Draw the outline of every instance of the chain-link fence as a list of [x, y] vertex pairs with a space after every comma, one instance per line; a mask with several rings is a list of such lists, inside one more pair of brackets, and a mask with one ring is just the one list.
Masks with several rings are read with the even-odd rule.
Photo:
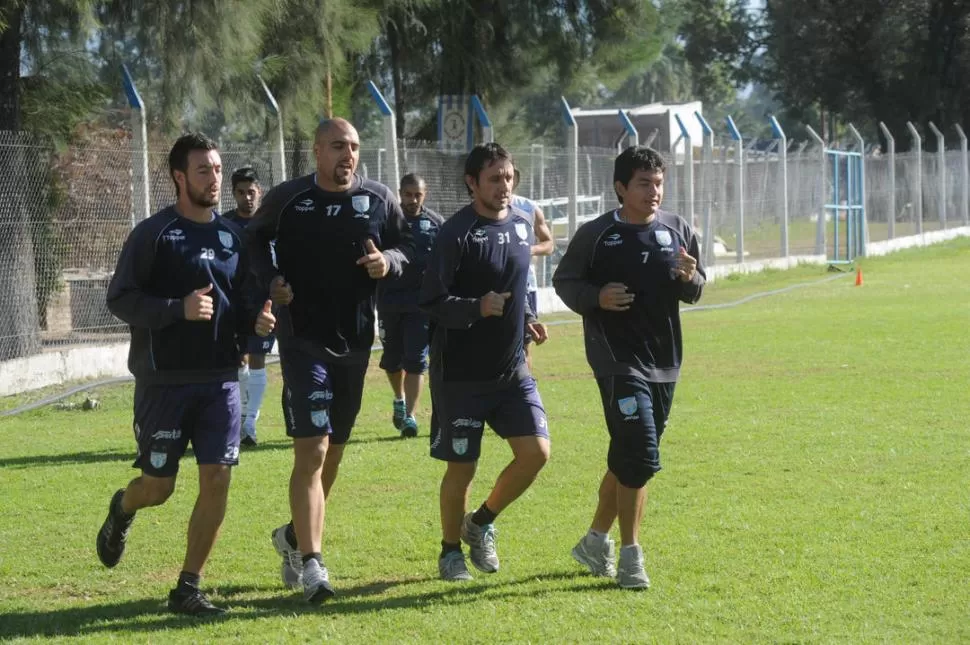
[[[121, 246], [133, 223], [131, 137], [122, 130], [90, 136], [86, 142], [59, 150], [23, 134], [0, 133], [0, 303], [0, 361], [41, 352], [48, 348], [127, 339], [127, 329], [106, 310], [106, 288]], [[729, 263], [782, 256], [783, 214], [786, 210], [790, 255], [814, 254], [819, 249], [819, 233], [830, 251], [838, 215], [825, 207], [846, 197], [834, 194], [832, 172], [821, 149], [797, 143], [789, 146], [785, 165], [777, 142], [750, 143], [743, 152], [743, 164], [732, 141], [716, 139], [710, 152], [696, 150], [691, 167], [681, 155], [668, 155], [664, 208], [692, 219], [696, 231], [711, 230], [710, 263]], [[943, 185], [938, 155], [912, 153], [865, 157], [867, 220], [872, 241], [965, 224], [966, 186], [962, 154], [948, 151]], [[510, 148], [522, 177], [517, 192], [541, 203], [558, 244], [556, 253], [539, 264], [540, 285], [547, 286], [568, 240], [569, 150], [536, 144]], [[429, 207], [448, 217], [469, 201], [463, 178], [464, 155], [441, 150], [432, 142], [399, 141], [399, 173], [419, 173], [427, 182]], [[615, 150], [582, 148], [578, 152], [577, 222], [581, 223], [617, 205], [612, 178]], [[234, 208], [229, 177], [235, 167], [254, 166], [267, 187], [270, 183], [272, 160], [270, 145], [248, 147], [230, 146], [221, 149], [225, 176], [220, 210]], [[167, 147], [159, 145], [149, 151], [150, 211], [157, 211], [174, 200], [174, 187], [167, 170]], [[359, 172], [382, 183], [393, 184], [387, 150], [376, 144], [364, 142]], [[290, 145], [285, 153], [289, 177], [313, 171], [312, 145]]]

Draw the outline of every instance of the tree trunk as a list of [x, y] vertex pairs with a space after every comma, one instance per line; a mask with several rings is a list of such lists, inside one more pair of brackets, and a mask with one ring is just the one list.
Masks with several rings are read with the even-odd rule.
[[37, 303], [35, 295], [35, 275], [34, 252], [30, 234], [28, 212], [25, 206], [25, 195], [20, 191], [41, 188], [28, 181], [23, 149], [20, 145], [20, 58], [22, 9], [14, 9], [9, 16], [9, 27], [0, 36], [0, 166], [0, 178], [4, 179], [0, 193], [0, 304], [0, 361], [36, 353], [40, 348]]

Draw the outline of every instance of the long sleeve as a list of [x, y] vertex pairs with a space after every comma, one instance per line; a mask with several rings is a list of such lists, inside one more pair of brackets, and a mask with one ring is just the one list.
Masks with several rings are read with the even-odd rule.
[[443, 230], [435, 241], [424, 277], [419, 298], [419, 306], [430, 315], [437, 324], [447, 328], [464, 329], [469, 327], [481, 318], [479, 299], [457, 297], [450, 294], [450, 289], [454, 282], [454, 276], [460, 260], [460, 240]]
[[556, 293], [570, 309], [581, 315], [585, 315], [598, 308], [600, 287], [588, 281], [588, 272], [597, 237], [597, 229], [592, 226], [599, 220], [595, 220], [581, 227], [570, 242], [564, 255], [557, 267], [553, 278], [553, 282]]
[[403, 272], [405, 265], [413, 258], [415, 250], [413, 235], [397, 199], [390, 198], [387, 203], [387, 215], [382, 236], [383, 247], [382, 251], [389, 266], [388, 276], [399, 277]]
[[260, 290], [265, 291], [269, 289], [270, 282], [280, 274], [273, 262], [271, 243], [276, 237], [276, 233], [283, 205], [282, 201], [283, 195], [279, 186], [268, 192], [264, 197], [260, 206], [246, 230], [246, 240], [250, 270], [255, 276]]
[[144, 286], [150, 279], [155, 253], [152, 227], [148, 224], [153, 220], [145, 220], [130, 233], [119, 256], [115, 271], [109, 284], [106, 298], [109, 311], [124, 322], [132, 326], [149, 329], [161, 329], [184, 317], [184, 309], [181, 299], [166, 298], [148, 295], [144, 290]]
[[699, 301], [701, 297], [704, 285], [706, 284], [706, 273], [701, 263], [701, 255], [697, 236], [691, 231], [689, 231], [690, 235], [687, 241], [688, 245], [687, 253], [698, 260], [695, 273], [691, 281], [687, 282], [680, 282], [680, 288], [679, 299], [688, 304], [693, 304]]
[[236, 316], [236, 332], [241, 335], [251, 336], [255, 334], [255, 321], [264, 303], [256, 295], [263, 292], [255, 285], [256, 277], [251, 271], [250, 266], [248, 248], [244, 247], [241, 251], [236, 273], [233, 277], [233, 292], [231, 296], [231, 303]]

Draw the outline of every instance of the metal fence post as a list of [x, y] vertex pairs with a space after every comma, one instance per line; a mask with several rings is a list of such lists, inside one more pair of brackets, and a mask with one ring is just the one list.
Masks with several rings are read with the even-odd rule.
[[890, 131], [883, 121], [878, 124], [887, 142], [887, 150], [889, 158], [889, 177], [890, 181], [889, 212], [887, 219], [888, 227], [888, 239], [893, 239], [895, 235], [896, 199], [896, 159], [895, 140]]
[[825, 207], [826, 199], [826, 171], [827, 167], [826, 150], [826, 146], [825, 142], [822, 138], [810, 125], [805, 125], [806, 129], [820, 149], [819, 196], [821, 201], [817, 219], [815, 251], [816, 255], [826, 255], [826, 238], [825, 234], [826, 224], [826, 211]]
[[624, 128], [626, 134], [626, 138], [630, 141], [629, 145], [638, 146], [639, 144], [639, 134], [637, 129], [632, 122], [627, 114], [621, 109], [618, 112], [618, 116]]
[[938, 186], [939, 190], [938, 212], [942, 228], [947, 229], [946, 216], [947, 197], [946, 190], [946, 175], [945, 142], [943, 134], [931, 120], [928, 124], [930, 129], [936, 137], [937, 143], [937, 168], [939, 176], [939, 182]]
[[392, 109], [377, 87], [372, 81], [368, 81], [368, 90], [375, 101], [382, 115], [384, 123], [385, 147], [388, 158], [388, 174], [390, 181], [385, 183], [395, 191], [400, 179], [396, 125]]
[[737, 169], [736, 177], [737, 207], [738, 211], [736, 225], [736, 260], [739, 264], [744, 262], [744, 181], [745, 167], [743, 138], [730, 114], [726, 119], [730, 134], [735, 143], [735, 162]]
[[961, 170], [962, 174], [961, 189], [961, 221], [964, 226], [970, 225], [970, 195], [968, 195], [970, 180], [970, 160], [968, 160], [968, 144], [967, 137], [963, 129], [959, 124], [954, 124], [960, 139], [961, 153]]
[[266, 100], [267, 106], [276, 118], [277, 126], [276, 136], [273, 142], [273, 151], [271, 176], [271, 180], [274, 185], [281, 183], [286, 180], [286, 173], [284, 137], [284, 126], [283, 121], [278, 103], [267, 85], [259, 74], [256, 75], [263, 90]]
[[703, 212], [703, 246], [702, 253], [703, 261], [709, 266], [714, 265], [713, 238], [712, 203], [714, 198], [713, 183], [713, 131], [700, 113], [695, 111], [695, 117], [701, 125], [703, 134], [701, 167], [702, 173], [701, 179]]
[[[482, 138], [483, 142], [494, 142], [494, 137], [493, 126], [480, 100], [477, 95], [472, 95], [470, 101], [470, 105], [474, 115], [476, 116], [482, 129]], [[469, 150], [474, 144], [470, 137], [469, 144]]]
[[[685, 200], [686, 210], [685, 215], [690, 226], [696, 229], [694, 195], [695, 197], [694, 167], [693, 169], [693, 148], [690, 134], [679, 115], [674, 114], [674, 117], [679, 127], [685, 148], [684, 164], [685, 172]], [[676, 148], [674, 154], [676, 163]]]
[[869, 240], [869, 234], [867, 220], [866, 197], [865, 146], [863, 137], [851, 122], [848, 127], [855, 140], [858, 147], [859, 155], [859, 173], [857, 189], [861, 209], [859, 222], [857, 222], [860, 228], [856, 231], [857, 237], [857, 248], [861, 256], [865, 257], [867, 252], [867, 247]]
[[132, 111], [131, 115], [133, 139], [132, 144], [132, 204], [131, 223], [132, 229], [140, 220], [148, 218], [151, 214], [150, 199], [150, 183], [148, 166], [147, 127], [145, 115], [145, 106], [135, 86], [127, 66], [123, 64], [122, 69], [124, 89]]
[[916, 180], [917, 188], [917, 206], [915, 210], [916, 226], [916, 233], [922, 235], [923, 231], [923, 221], [922, 172], [922, 139], [917, 129], [911, 122], [907, 122], [907, 127], [913, 139], [914, 145], [917, 155], [917, 176]]
[[562, 114], [567, 127], [567, 161], [568, 165], [567, 174], [567, 187], [569, 195], [568, 216], [568, 239], [572, 239], [577, 228], [578, 206], [578, 125], [565, 98], [561, 97]]
[[782, 209], [781, 232], [781, 257], [785, 258], [789, 257], [789, 232], [788, 227], [789, 223], [788, 200], [787, 155], [787, 149], [788, 143], [787, 138], [776, 118], [773, 116], [769, 119], [774, 136], [779, 142], [778, 149], [780, 157], [780, 183], [782, 190], [781, 197]]

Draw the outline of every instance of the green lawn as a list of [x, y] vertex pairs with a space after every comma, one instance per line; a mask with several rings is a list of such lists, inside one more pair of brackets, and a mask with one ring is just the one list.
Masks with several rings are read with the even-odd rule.
[[[138, 514], [124, 559], [114, 571], [101, 568], [93, 548], [110, 494], [131, 477], [130, 385], [97, 390], [103, 406], [94, 412], [43, 409], [0, 420], [0, 638], [181, 642], [334, 640], [340, 642], [858, 643], [863, 642], [950, 643], [970, 641], [970, 540], [968, 534], [970, 379], [970, 299], [961, 278], [970, 272], [970, 240], [961, 241], [864, 261], [865, 287], [855, 288], [850, 278], [827, 281], [824, 266], [768, 272], [712, 284], [703, 302], [731, 302], [757, 292], [808, 282], [812, 285], [726, 309], [684, 314], [686, 363], [663, 448], [664, 471], [653, 481], [641, 538], [653, 587], [645, 593], [625, 592], [585, 574], [568, 552], [587, 527], [605, 460], [606, 436], [596, 387], [584, 363], [580, 324], [555, 325], [551, 341], [536, 351], [536, 369], [553, 436], [553, 458], [533, 488], [498, 519], [501, 571], [461, 585], [437, 581], [439, 463], [427, 457], [428, 406], [420, 414], [422, 437], [404, 442], [390, 426], [390, 394], [381, 372], [371, 373], [362, 413], [328, 509], [324, 554], [339, 596], [318, 608], [280, 586], [279, 563], [268, 538], [271, 529], [287, 520], [286, 484], [292, 453], [281, 428], [278, 369], [273, 366], [257, 449], [245, 452], [233, 480], [229, 513], [203, 584], [215, 601], [232, 607], [227, 617], [205, 622], [165, 614], [163, 601], [179, 570], [197, 478], [190, 460], [169, 504]], [[471, 502], [478, 505], [510, 453], [494, 434], [487, 440]]]

